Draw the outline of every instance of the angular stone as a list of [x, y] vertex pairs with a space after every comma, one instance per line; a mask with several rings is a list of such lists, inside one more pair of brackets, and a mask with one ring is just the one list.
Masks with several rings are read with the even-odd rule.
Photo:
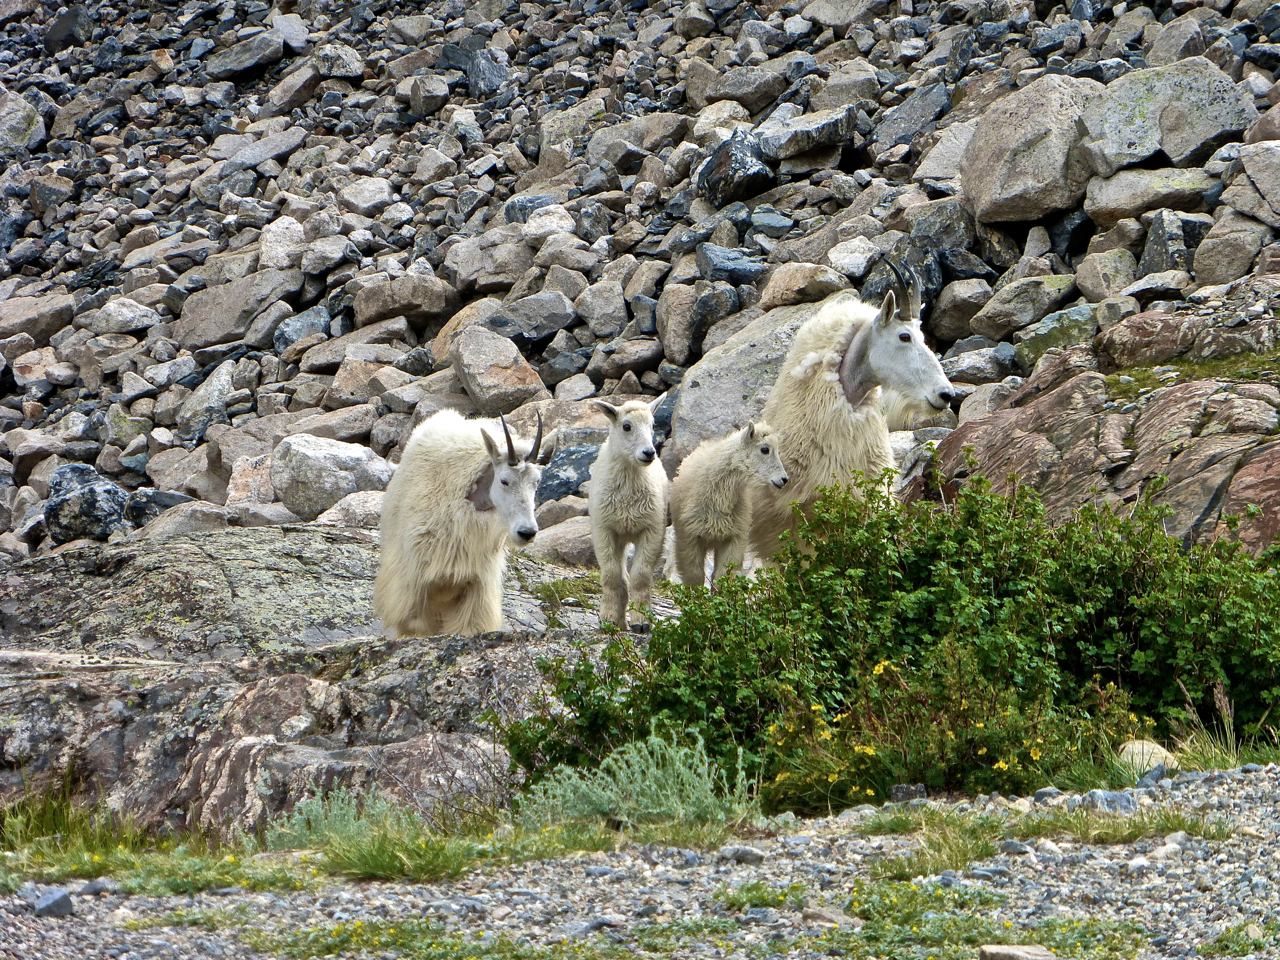
[[1110, 297], [1118, 296], [1122, 290], [1136, 280], [1138, 275], [1137, 263], [1132, 253], [1122, 247], [1099, 253], [1090, 253], [1079, 262], [1076, 271], [1076, 281], [1080, 291], [1091, 303], [1097, 303]]
[[339, 190], [338, 201], [342, 208], [366, 217], [375, 217], [399, 198], [390, 180], [376, 177], [361, 177]]
[[735, 135], [715, 148], [708, 162], [702, 166], [697, 178], [698, 191], [718, 209], [736, 201], [749, 199], [773, 186], [774, 178], [772, 170], [765, 164], [759, 143], [753, 137]]
[[1238, 138], [1258, 117], [1253, 104], [1219, 68], [1203, 57], [1195, 57], [1167, 66], [1132, 71], [1109, 84], [1080, 117], [1084, 133], [1080, 147], [1099, 176], [1112, 177], [1120, 168], [1140, 162], [1161, 150], [1176, 168], [1190, 167], [1205, 160], [1222, 144]]
[[211, 424], [229, 422], [226, 410], [227, 398], [234, 390], [232, 380], [236, 364], [234, 360], [227, 360], [218, 366], [184, 401], [178, 413], [175, 434], [181, 440], [199, 442]]
[[251, 72], [261, 70], [281, 60], [284, 55], [283, 37], [275, 31], [267, 31], [216, 52], [205, 61], [205, 73], [214, 80], [229, 80]]
[[1245, 275], [1252, 269], [1254, 260], [1264, 245], [1272, 239], [1273, 231], [1268, 226], [1234, 211], [1229, 211], [1217, 221], [1196, 250], [1193, 260], [1193, 274], [1200, 284], [1219, 284], [1228, 283]]
[[687, 40], [691, 40], [708, 35], [716, 28], [716, 22], [707, 11], [701, 0], [688, 0], [674, 18], [673, 27], [677, 35]]
[[1031, 370], [1042, 355], [1048, 350], [1055, 347], [1065, 347], [1089, 341], [1097, 331], [1098, 326], [1092, 306], [1082, 305], [1050, 314], [1038, 322], [1014, 333], [1015, 355], [1020, 366], [1025, 370]]
[[1036, 220], [1051, 212], [1074, 207], [1083, 195], [1090, 171], [1076, 153], [1079, 136], [1076, 121], [1105, 88], [1095, 81], [1050, 74], [999, 100], [982, 114], [959, 164], [966, 198], [979, 222]]
[[819, 147], [842, 144], [854, 138], [857, 115], [857, 109], [851, 106], [811, 113], [776, 123], [770, 121], [762, 125], [757, 134], [763, 155], [775, 161], [782, 160]]
[[1162, 208], [1186, 211], [1204, 210], [1203, 194], [1216, 182], [1200, 168], [1191, 169], [1123, 170], [1108, 178], [1094, 177], [1088, 181], [1084, 211], [1100, 227], [1109, 228], [1122, 219], [1135, 218], [1149, 211]]
[[728, 70], [707, 92], [708, 101], [732, 100], [741, 104], [752, 114], [760, 112], [786, 90], [787, 82], [779, 73], [762, 67], [744, 66]]
[[161, 322], [162, 318], [156, 311], [128, 298], [120, 298], [109, 302], [98, 310], [86, 312], [76, 319], [75, 325], [96, 335], [111, 334], [132, 333], [146, 330]]
[[970, 321], [970, 328], [977, 333], [999, 341], [1015, 330], [1025, 327], [1042, 319], [1049, 313], [1058, 308], [1076, 293], [1076, 282], [1073, 276], [1042, 276], [1025, 278], [1009, 284], [997, 292]]
[[939, 339], [949, 341], [960, 340], [973, 334], [970, 324], [973, 317], [992, 297], [991, 286], [984, 280], [975, 278], [954, 281], [944, 287], [929, 316], [928, 328]]
[[102, 477], [87, 464], [72, 463], [61, 466], [54, 472], [50, 485], [49, 496], [44, 507], [45, 529], [56, 544], [78, 539], [107, 540], [114, 532], [130, 529], [123, 512], [129, 495], [123, 488]]
[[840, 63], [838, 68], [827, 80], [821, 92], [810, 98], [810, 108], [815, 111], [838, 109], [850, 105], [857, 105], [860, 101], [875, 100], [879, 97], [880, 85], [875, 69], [865, 59], [859, 58], [855, 60]]
[[448, 84], [441, 78], [434, 76], [421, 76], [413, 78], [410, 90], [410, 110], [416, 117], [426, 117], [434, 115], [449, 101], [450, 94]]
[[535, 400], [550, 399], [550, 393], [511, 340], [482, 327], [472, 325], [461, 330], [451, 343], [449, 353], [457, 377], [482, 414], [492, 416], [508, 413], [525, 403]]
[[887, 0], [816, 0], [805, 6], [803, 13], [805, 19], [824, 27], [832, 28], [838, 35], [843, 35], [856, 24], [870, 24], [878, 14], [883, 12], [887, 5]]
[[304, 276], [300, 270], [264, 270], [233, 281], [198, 291], [187, 298], [183, 305], [181, 317], [174, 325], [174, 336], [181, 346], [193, 350], [239, 339], [246, 333], [253, 318], [264, 308], [294, 294], [301, 289]]
[[852, 279], [861, 279], [882, 254], [881, 249], [867, 237], [860, 236], [838, 244], [829, 251], [826, 257], [832, 268]]
[[349, 494], [358, 490], [385, 490], [395, 468], [364, 446], [302, 434], [296, 434], [283, 439], [273, 452], [271, 459], [271, 482], [281, 502], [296, 515], [305, 520], [313, 520]]
[[253, 169], [269, 160], [276, 160], [283, 165], [285, 161], [306, 139], [309, 134], [305, 127], [295, 126], [280, 132], [268, 135], [244, 146], [227, 159], [219, 174], [224, 178], [242, 170]]
[[572, 305], [579, 317], [586, 321], [591, 332], [597, 337], [610, 338], [621, 332], [628, 319], [627, 305], [623, 285], [615, 280], [601, 280], [582, 291]]
[[75, 311], [75, 299], [69, 294], [52, 294], [38, 297], [16, 297], [0, 302], [0, 339], [6, 339], [23, 333], [30, 337], [34, 346], [41, 347], [48, 344], [50, 338], [71, 321]]
[[12, 157], [20, 151], [35, 151], [46, 138], [45, 124], [38, 111], [22, 97], [0, 85], [0, 157]]
[[977, 385], [997, 383], [1016, 373], [1018, 369], [1015, 350], [1012, 344], [1002, 343], [995, 346], [963, 351], [942, 361], [943, 371], [952, 381]]
[[770, 310], [776, 307], [823, 300], [832, 293], [849, 288], [849, 282], [843, 274], [823, 265], [799, 262], [791, 262], [777, 265], [761, 292], [760, 309]]
[[308, 62], [286, 76], [266, 95], [263, 113], [264, 117], [287, 116], [295, 109], [303, 106], [310, 101], [323, 78], [313, 64]]
[[699, 243], [696, 250], [696, 263], [703, 279], [713, 281], [724, 280], [736, 285], [753, 283], [765, 273], [767, 268], [765, 264], [747, 254], [745, 250], [722, 247], [711, 243]]
[[447, 282], [434, 276], [410, 274], [362, 287], [355, 297], [354, 310], [356, 327], [362, 327], [396, 317], [405, 317], [413, 328], [431, 338], [438, 332], [440, 325], [457, 310], [459, 303], [457, 291]]
[[342, 43], [332, 42], [319, 45], [311, 57], [321, 76], [327, 78], [358, 79], [364, 76], [363, 59], [357, 51]]
[[259, 269], [269, 269], [288, 270], [299, 266], [306, 247], [302, 224], [292, 217], [282, 216], [263, 227], [259, 240]]
[[504, 304], [485, 320], [485, 325], [494, 332], [524, 345], [542, 342], [554, 336], [556, 332], [571, 325], [577, 318], [573, 303], [563, 293], [552, 291], [532, 295]]
[[34, 915], [38, 918], [52, 917], [57, 918], [67, 917], [73, 915], [73, 907], [70, 895], [66, 889], [55, 888], [44, 893], [36, 900], [34, 907]]
[[950, 100], [945, 84], [940, 82], [921, 87], [909, 95], [905, 101], [885, 112], [883, 119], [877, 125], [874, 132], [874, 141], [883, 148], [909, 142], [929, 124], [936, 120], [950, 108]]
[[1191, 57], [1199, 56], [1206, 51], [1206, 43], [1198, 21], [1192, 15], [1184, 15], [1168, 23], [1161, 30], [1145, 56], [1146, 63], [1152, 67], [1166, 66]]

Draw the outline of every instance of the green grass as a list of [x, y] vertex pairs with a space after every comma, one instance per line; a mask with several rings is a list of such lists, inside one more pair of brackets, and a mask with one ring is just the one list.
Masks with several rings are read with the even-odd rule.
[[167, 927], [194, 927], [211, 931], [244, 926], [256, 920], [258, 915], [246, 904], [241, 904], [231, 909], [223, 908], [200, 908], [171, 910], [158, 917], [127, 921], [124, 925], [125, 929], [140, 930]]
[[557, 579], [531, 585], [530, 592], [555, 613], [566, 605], [589, 609], [601, 592], [598, 572], [592, 571], [572, 577]]
[[802, 883], [793, 883], [784, 887], [771, 885], [759, 880], [742, 883], [735, 887], [720, 885], [713, 898], [731, 910], [742, 910], [750, 908], [779, 908], [787, 906], [797, 909], [803, 908], [807, 886]]
[[995, 855], [1000, 839], [1069, 838], [1077, 842], [1095, 844], [1121, 844], [1180, 831], [1209, 840], [1225, 840], [1232, 834], [1229, 821], [1166, 807], [1144, 810], [1126, 817], [1081, 809], [1050, 808], [1004, 818], [993, 814], [963, 814], [927, 807], [914, 810], [894, 809], [878, 813], [859, 824], [856, 832], [867, 835], [920, 834], [918, 848], [876, 861], [871, 869], [878, 878], [903, 880], [936, 874], [946, 869], [962, 871], [975, 861]]
[[[1127, 368], [1106, 377], [1109, 396], [1115, 400], [1130, 400], [1152, 390], [1182, 382], [1198, 380], [1221, 380], [1277, 383], [1277, 364], [1280, 360], [1280, 350], [1269, 353], [1245, 353], [1209, 360], [1193, 360], [1185, 358], [1175, 358], [1159, 365]], [[1158, 367], [1172, 367], [1178, 376], [1162, 379], [1153, 372]]]
[[1198, 946], [1197, 950], [1201, 955], [1238, 957], [1256, 953], [1272, 948], [1280, 942], [1280, 925], [1274, 922], [1261, 925], [1252, 922], [1238, 925], [1220, 934], [1215, 938]]

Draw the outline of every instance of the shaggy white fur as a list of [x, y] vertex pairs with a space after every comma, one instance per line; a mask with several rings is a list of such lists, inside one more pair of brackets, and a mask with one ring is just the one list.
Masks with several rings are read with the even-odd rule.
[[[663, 397], [648, 404], [631, 400], [619, 408], [600, 400], [595, 403], [610, 418], [610, 433], [590, 471], [589, 508], [593, 545], [601, 573], [601, 621], [626, 626], [629, 600], [641, 607], [650, 607], [653, 575], [661, 560], [666, 519], [668, 479], [656, 455], [653, 438], [653, 414]], [[628, 545], [636, 545], [629, 572], [624, 568]]]
[[515, 441], [516, 464], [510, 464], [500, 422], [489, 420], [466, 420], [455, 411], [442, 411], [422, 422], [411, 435], [400, 464], [386, 492], [382, 514], [380, 564], [374, 591], [374, 608], [386, 629], [397, 636], [472, 635], [502, 627], [502, 589], [509, 538], [527, 542], [538, 532], [534, 514], [534, 496], [542, 468], [523, 459], [532, 445]]
[[754, 488], [784, 488], [789, 478], [780, 458], [776, 433], [770, 425], [759, 421], [720, 438], [705, 441], [683, 460], [673, 481], [671, 491], [671, 509], [677, 567], [682, 583], [704, 585], [707, 552], [714, 552], [713, 582], [722, 576], [730, 564], [742, 567], [750, 535], [752, 519], [750, 494]]

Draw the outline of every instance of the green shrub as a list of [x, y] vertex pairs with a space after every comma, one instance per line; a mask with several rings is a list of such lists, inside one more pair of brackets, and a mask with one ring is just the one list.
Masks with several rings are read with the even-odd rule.
[[683, 745], [652, 734], [646, 738], [626, 745], [610, 754], [596, 770], [585, 772], [563, 766], [531, 789], [520, 802], [519, 820], [527, 830], [573, 823], [608, 823], [626, 831], [645, 824], [734, 824], [753, 817], [756, 809], [740, 767], [738, 777], [731, 785], [721, 768], [708, 758], [703, 741], [695, 736], [690, 744]]
[[504, 729], [511, 756], [537, 779], [558, 764], [586, 764], [643, 735], [654, 722], [701, 735], [711, 756], [732, 774], [762, 775], [768, 806], [817, 810], [880, 797], [893, 782], [922, 782], [934, 787], [1024, 792], [1051, 780], [1055, 773], [1103, 758], [1116, 741], [1139, 732], [1161, 736], [1212, 706], [1215, 685], [1233, 700], [1240, 730], [1257, 733], [1280, 691], [1280, 611], [1275, 553], [1255, 559], [1227, 541], [1191, 549], [1163, 532], [1165, 511], [1144, 498], [1129, 511], [1089, 505], [1063, 524], [1051, 525], [1037, 496], [1025, 486], [1003, 496], [975, 477], [951, 504], [898, 504], [877, 485], [829, 490], [773, 567], [755, 578], [720, 581], [714, 595], [699, 587], [677, 589], [681, 618], [656, 623], [646, 652], [621, 636], [575, 660], [543, 664], [554, 692], [544, 711]]

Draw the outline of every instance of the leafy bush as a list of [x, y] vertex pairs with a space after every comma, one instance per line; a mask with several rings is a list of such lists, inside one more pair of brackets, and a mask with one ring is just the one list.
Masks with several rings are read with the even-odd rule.
[[703, 741], [695, 736], [691, 744], [682, 745], [653, 734], [644, 739], [625, 745], [608, 756], [598, 769], [586, 773], [564, 766], [532, 788], [520, 803], [519, 819], [527, 830], [572, 823], [607, 822], [623, 830], [654, 823], [672, 824], [737, 823], [752, 817], [756, 809], [740, 767], [738, 777], [731, 785], [721, 768], [708, 758]]
[[720, 582], [714, 595], [701, 588], [678, 588], [681, 618], [656, 624], [646, 653], [622, 636], [575, 660], [543, 664], [553, 691], [546, 710], [504, 729], [511, 754], [536, 779], [560, 763], [586, 764], [639, 737], [655, 723], [697, 732], [713, 758], [733, 775], [763, 776], [768, 804], [815, 810], [883, 796], [891, 783], [920, 781], [934, 787], [1025, 792], [1138, 732], [1164, 735], [1211, 707], [1215, 686], [1228, 692], [1241, 730], [1257, 733], [1280, 692], [1280, 615], [1276, 553], [1254, 559], [1228, 541], [1190, 548], [1163, 532], [1164, 511], [1146, 498], [1127, 512], [1091, 505], [1054, 527], [1033, 491], [1017, 485], [1005, 496], [977, 477], [949, 504], [898, 504], [878, 485], [829, 489], [772, 570]]

